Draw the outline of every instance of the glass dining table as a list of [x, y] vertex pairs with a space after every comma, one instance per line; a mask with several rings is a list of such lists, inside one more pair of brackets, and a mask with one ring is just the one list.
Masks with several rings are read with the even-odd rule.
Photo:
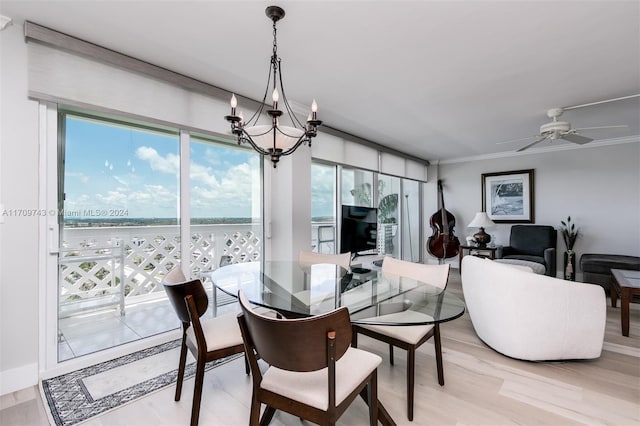
[[[239, 290], [244, 292], [251, 303], [276, 311], [288, 318], [309, 316], [327, 313], [339, 307], [346, 306], [350, 313], [352, 323], [375, 325], [407, 326], [437, 324], [453, 320], [463, 315], [465, 311], [464, 302], [452, 293], [429, 284], [428, 279], [424, 282], [378, 271], [356, 274], [334, 264], [316, 264], [302, 267], [297, 261], [264, 261], [232, 264], [202, 274], [219, 290], [236, 298]], [[214, 310], [216, 306], [216, 291], [213, 295]]]
[[[424, 282], [408, 278], [373, 270], [367, 272], [353, 273], [333, 264], [300, 265], [297, 261], [261, 261], [227, 265], [216, 270], [203, 273], [203, 277], [211, 281], [214, 286], [212, 305], [216, 310], [216, 289], [237, 298], [239, 289], [243, 291], [251, 303], [277, 312], [287, 318], [302, 317], [323, 314], [344, 306], [348, 308], [352, 323], [374, 325], [407, 326], [438, 324], [459, 318], [465, 311], [465, 304], [460, 298], [448, 291], [430, 284], [427, 277]], [[396, 424], [381, 405], [380, 420], [383, 424]]]

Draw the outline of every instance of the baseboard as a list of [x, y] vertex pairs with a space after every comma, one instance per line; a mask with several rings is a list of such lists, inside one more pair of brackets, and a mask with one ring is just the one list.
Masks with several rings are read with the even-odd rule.
[[38, 384], [38, 363], [34, 363], [12, 369], [0, 371], [0, 395], [4, 395], [33, 386]]

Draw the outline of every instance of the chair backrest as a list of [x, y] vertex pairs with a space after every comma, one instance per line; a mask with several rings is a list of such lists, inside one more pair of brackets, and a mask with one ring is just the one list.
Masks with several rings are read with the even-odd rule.
[[300, 252], [298, 261], [300, 266], [307, 267], [316, 264], [322, 263], [335, 264], [340, 266], [348, 271], [350, 270], [351, 252], [340, 254], [323, 254], [302, 250]]
[[250, 344], [267, 364], [284, 370], [305, 372], [319, 370], [328, 366], [328, 333], [335, 332], [335, 358], [336, 362], [350, 347], [352, 334], [349, 311], [346, 307], [339, 308], [326, 314], [311, 317], [295, 319], [279, 319], [260, 315], [254, 311], [244, 293], [240, 291], [238, 296], [243, 315], [240, 316], [241, 330], [246, 325], [247, 337], [243, 329], [243, 337], [250, 340]]
[[384, 275], [386, 273], [410, 278], [433, 285], [435, 287], [443, 289], [447, 285], [450, 267], [450, 264], [434, 265], [422, 264], [396, 259], [389, 256], [384, 257], [381, 270]]
[[538, 256], [543, 256], [546, 248], [556, 248], [557, 232], [554, 227], [546, 225], [512, 225], [510, 233], [510, 247], [519, 253]]
[[185, 296], [192, 296], [195, 302], [198, 317], [200, 317], [206, 312], [208, 305], [208, 297], [200, 279], [188, 280], [187, 281], [178, 264], [166, 275], [162, 282], [165, 291], [179, 319], [185, 324], [191, 323], [190, 315], [185, 302]]

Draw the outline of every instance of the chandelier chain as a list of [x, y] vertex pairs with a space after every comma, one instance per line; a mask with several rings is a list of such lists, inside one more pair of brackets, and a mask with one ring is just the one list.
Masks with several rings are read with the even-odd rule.
[[274, 19], [273, 24], [273, 56], [276, 57], [277, 55], [277, 33], [276, 22]]
[[[273, 23], [273, 53], [271, 59], [272, 68], [273, 72], [273, 88], [276, 89], [277, 87], [277, 74], [279, 67], [279, 59], [277, 55], [277, 36], [276, 21], [274, 18]], [[268, 88], [268, 83], [267, 86]]]

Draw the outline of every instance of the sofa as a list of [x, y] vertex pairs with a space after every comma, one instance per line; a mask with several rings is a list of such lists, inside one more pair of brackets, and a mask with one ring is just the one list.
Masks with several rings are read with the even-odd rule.
[[598, 284], [602, 286], [605, 290], [609, 291], [610, 287], [611, 273], [611, 269], [636, 270], [640, 270], [640, 257], [634, 256], [619, 255], [613, 254], [598, 254], [584, 253], [580, 259], [580, 267], [583, 273], [583, 282]]
[[465, 301], [475, 332], [482, 341], [497, 352], [516, 359], [532, 361], [541, 361], [598, 358], [601, 354], [604, 338], [606, 318], [606, 301], [604, 289], [597, 285], [573, 282], [534, 273], [525, 266], [505, 264], [473, 256], [463, 257], [462, 284]]
[[497, 255], [498, 258], [520, 260], [539, 263], [545, 266], [545, 275], [556, 277], [556, 253], [557, 233], [556, 229], [551, 226], [545, 225], [513, 225], [510, 232], [509, 245], [498, 250]]

